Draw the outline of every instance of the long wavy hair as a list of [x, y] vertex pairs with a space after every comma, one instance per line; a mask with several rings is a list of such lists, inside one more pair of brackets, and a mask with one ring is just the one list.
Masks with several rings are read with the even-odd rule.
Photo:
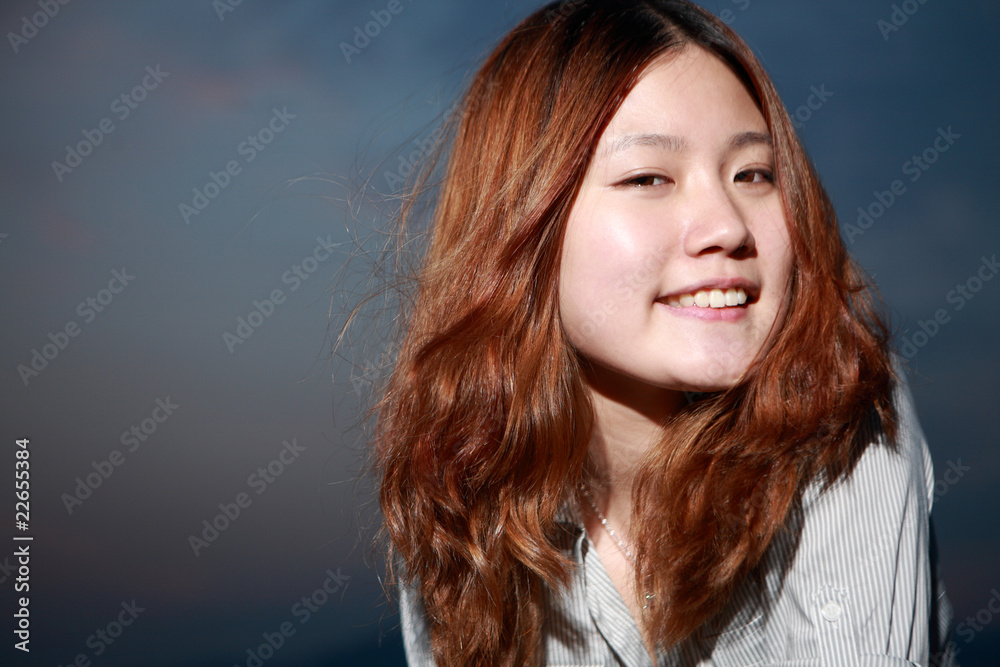
[[[685, 0], [581, 0], [552, 3], [527, 18], [505, 37], [476, 73], [448, 130], [449, 146], [434, 201], [429, 240], [411, 304], [400, 314], [404, 324], [395, 367], [379, 393], [374, 455], [391, 568], [423, 598], [435, 660], [442, 665], [526, 665], [540, 662], [547, 590], [567, 586], [573, 565], [559, 545], [557, 514], [575, 497], [586, 472], [594, 415], [581, 363], [562, 330], [557, 302], [560, 253], [567, 218], [599, 137], [651, 61], [692, 44], [709, 50], [733, 71], [758, 105], [773, 138], [776, 173], [795, 258], [788, 311], [768, 346], [734, 387], [701, 397], [665, 425], [660, 447], [652, 447], [634, 483], [631, 533], [637, 548], [636, 591], [654, 591], [640, 624], [650, 646], [668, 647], [697, 634], [759, 563], [810, 482], [834, 483], [848, 474], [866, 447], [881, 436], [890, 445], [895, 431], [888, 339], [872, 290], [845, 250], [833, 211], [773, 85], [746, 44], [720, 20]], [[401, 231], [412, 222], [426, 189], [418, 186], [398, 217]]]

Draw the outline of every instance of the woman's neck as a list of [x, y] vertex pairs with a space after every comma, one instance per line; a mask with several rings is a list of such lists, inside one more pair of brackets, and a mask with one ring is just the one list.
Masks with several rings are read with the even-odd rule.
[[631, 512], [631, 492], [636, 469], [648, 450], [659, 442], [664, 422], [686, 403], [683, 392], [652, 386], [600, 367], [591, 367], [586, 374], [595, 411], [594, 429], [589, 446], [591, 458], [595, 466], [597, 488], [593, 489], [598, 503], [610, 523], [625, 527]]
[[[594, 510], [585, 509], [585, 528], [610, 578], [629, 610], [638, 627], [642, 627], [643, 601], [634, 588], [634, 562], [636, 547], [630, 536], [630, 521], [632, 505], [632, 489], [635, 473], [650, 447], [657, 446], [662, 436], [662, 425], [687, 402], [682, 392], [653, 387], [607, 370], [589, 368], [587, 376], [594, 412], [594, 426], [589, 447], [595, 478], [587, 491]], [[648, 644], [646, 648], [655, 664], [657, 654]]]

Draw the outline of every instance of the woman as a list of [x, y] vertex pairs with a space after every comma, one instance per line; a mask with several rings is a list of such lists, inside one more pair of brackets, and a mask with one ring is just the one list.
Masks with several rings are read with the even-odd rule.
[[[929, 562], [930, 462], [907, 392], [890, 361], [887, 335], [870, 292], [842, 245], [833, 211], [772, 85], [747, 46], [719, 20], [684, 0], [597, 0], [554, 3], [520, 23], [487, 58], [464, 98], [434, 209], [428, 246], [396, 364], [379, 401], [376, 450], [382, 509], [398, 580], [408, 658], [414, 665], [647, 664], [921, 664], [950, 662], [941, 652], [950, 614]], [[411, 201], [400, 218], [404, 227], [417, 209]]]

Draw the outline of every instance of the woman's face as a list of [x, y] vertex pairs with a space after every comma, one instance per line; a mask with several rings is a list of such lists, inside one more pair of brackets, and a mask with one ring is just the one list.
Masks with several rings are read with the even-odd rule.
[[599, 372], [661, 388], [695, 391], [722, 389], [736, 382], [768, 338], [773, 324], [783, 318], [788, 297], [793, 258], [779, 190], [773, 178], [774, 162], [768, 129], [762, 115], [738, 79], [719, 59], [699, 47], [691, 46], [654, 62], [625, 100], [600, 139], [569, 217], [563, 248], [559, 290], [561, 321], [571, 344]]

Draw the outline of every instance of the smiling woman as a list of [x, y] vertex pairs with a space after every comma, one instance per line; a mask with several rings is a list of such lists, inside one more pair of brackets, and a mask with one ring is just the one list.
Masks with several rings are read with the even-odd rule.
[[[773, 177], [774, 157], [767, 125], [749, 93], [723, 63], [701, 47], [692, 46], [655, 62], [631, 91], [601, 137], [570, 214], [562, 249], [559, 310], [569, 340], [582, 355], [652, 386], [718, 390], [723, 379], [730, 385], [746, 370], [777, 322], [782, 322], [790, 288], [792, 252], [780, 194]], [[647, 281], [625, 299], [614, 293], [617, 280], [645, 260], [651, 248], [660, 251]], [[616, 317], [599, 326], [587, 326], [593, 301], [617, 301]]]
[[[790, 292], [793, 257], [780, 194], [773, 177], [774, 161], [769, 132], [757, 105], [733, 73], [711, 53], [696, 45], [652, 63], [605, 129], [572, 208], [563, 240], [558, 311], [569, 343], [586, 361], [587, 382], [599, 417], [590, 449], [603, 463], [597, 469], [610, 523], [624, 526], [630, 514], [631, 479], [644, 449], [655, 444], [663, 423], [682, 409], [685, 399], [680, 390], [713, 391], [728, 388], [740, 378], [783, 320]], [[631, 591], [631, 572], [615, 547], [598, 531], [595, 546], [619, 590]], [[615, 295], [614, 285], [647, 255], [652, 247], [661, 251], [646, 280], [628, 295]], [[593, 300], [617, 300], [615, 318], [587, 327]], [[637, 620], [641, 615], [633, 595], [625, 595]]]
[[[408, 660], [417, 665], [621, 664], [626, 665], [885, 665], [951, 663], [943, 648], [951, 616], [929, 555], [933, 476], [925, 443], [871, 293], [842, 245], [835, 216], [771, 83], [746, 45], [719, 20], [684, 0], [587, 0], [552, 4], [519, 24], [486, 60], [467, 92], [455, 126], [412, 308], [404, 311], [404, 334], [395, 369], [380, 393], [376, 447], [385, 530], [399, 585]], [[420, 207], [414, 195], [400, 214], [401, 240]]]

